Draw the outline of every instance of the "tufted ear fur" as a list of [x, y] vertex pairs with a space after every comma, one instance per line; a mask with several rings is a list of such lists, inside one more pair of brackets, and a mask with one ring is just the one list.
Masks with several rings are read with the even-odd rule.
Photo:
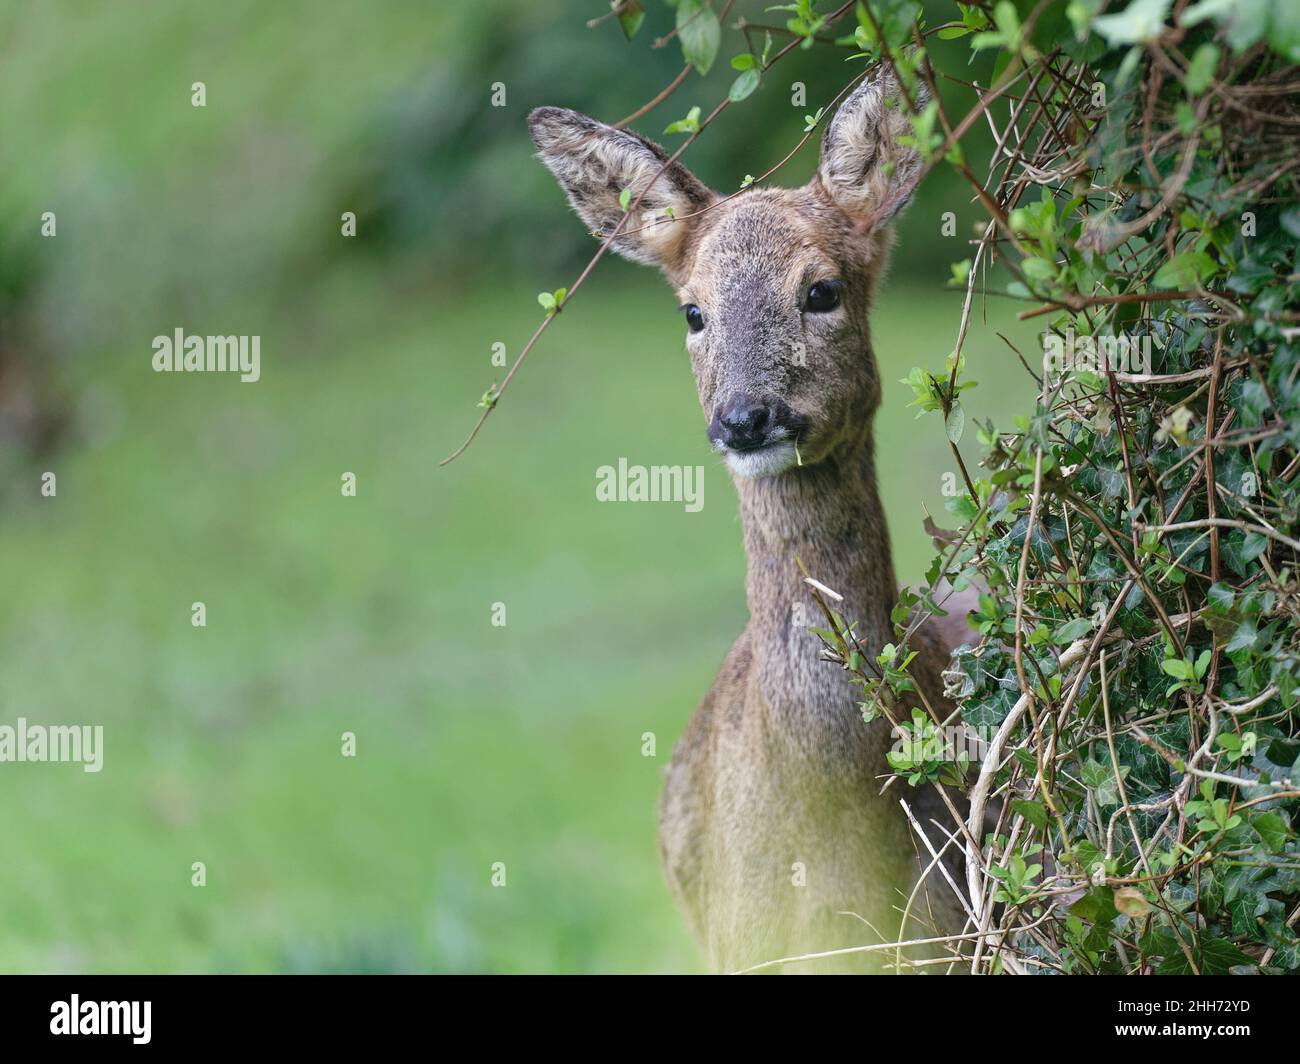
[[[854, 220], [867, 225], [884, 224], [906, 205], [922, 171], [923, 161], [917, 149], [899, 144], [899, 137], [913, 133], [905, 101], [892, 72], [882, 65], [866, 77], [842, 103], [824, 131], [819, 168], [815, 182], [826, 196]], [[929, 101], [925, 93], [916, 103], [921, 108]]]
[[664, 149], [632, 131], [615, 129], [580, 113], [561, 108], [542, 106], [529, 114], [529, 126], [541, 160], [553, 172], [578, 215], [601, 240], [608, 237], [625, 213], [619, 199], [624, 189], [630, 190], [629, 206], [649, 186], [634, 215], [624, 223], [622, 235], [610, 246], [633, 261], [664, 267], [670, 274], [682, 269], [687, 258], [693, 223], [688, 216], [708, 205], [714, 195], [684, 167], [676, 162], [663, 169], [668, 156]]

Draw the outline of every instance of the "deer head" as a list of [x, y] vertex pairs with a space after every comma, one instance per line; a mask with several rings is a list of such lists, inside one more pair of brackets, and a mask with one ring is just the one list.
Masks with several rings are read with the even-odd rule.
[[875, 283], [885, 267], [890, 241], [888, 222], [905, 203], [921, 170], [921, 156], [898, 141], [910, 128], [895, 80], [880, 68], [851, 91], [825, 129], [818, 171], [808, 185], [797, 189], [749, 189], [731, 198], [718, 197], [657, 145], [634, 132], [613, 128], [571, 110], [544, 106], [533, 111], [528, 121], [541, 159], [557, 178], [576, 211], [597, 238], [606, 239], [624, 217], [621, 194], [629, 189], [629, 203], [641, 201], [610, 246], [625, 257], [661, 267], [678, 294], [687, 325], [686, 340], [711, 441], [738, 477], [769, 477], [819, 462], [841, 449], [865, 445], [881, 392], [869, 341], [868, 312]]

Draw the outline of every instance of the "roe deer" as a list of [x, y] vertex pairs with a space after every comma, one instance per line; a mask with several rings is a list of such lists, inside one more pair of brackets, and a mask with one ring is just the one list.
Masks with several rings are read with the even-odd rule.
[[[921, 158], [898, 140], [910, 127], [891, 76], [879, 70], [850, 92], [824, 131], [818, 174], [802, 189], [749, 189], [732, 198], [719, 198], [654, 142], [569, 110], [545, 106], [530, 113], [530, 127], [540, 155], [593, 235], [607, 237], [623, 217], [622, 190], [641, 203], [611, 247], [628, 258], [661, 267], [678, 293], [686, 316], [687, 342], [710, 440], [734, 475], [743, 523], [750, 620], [674, 751], [661, 806], [660, 846], [670, 887], [714, 969], [728, 971], [779, 958], [895, 939], [920, 867], [899, 795], [930, 811], [924, 793], [897, 786], [880, 793], [891, 735], [887, 722], [864, 723], [843, 670], [824, 663], [818, 639], [798, 622], [822, 623], [795, 560], [845, 597], [838, 609], [872, 651], [894, 639], [890, 613], [898, 598], [887, 532], [876, 485], [871, 424], [881, 396], [868, 325], [868, 310], [892, 241], [888, 222], [904, 204], [921, 170]], [[919, 889], [904, 930], [913, 938], [960, 930], [955, 898], [936, 873]], [[895, 961], [891, 951], [855, 953], [784, 966], [784, 970], [876, 970]], [[918, 657], [930, 703], [943, 707], [939, 673], [947, 659], [934, 632]]]

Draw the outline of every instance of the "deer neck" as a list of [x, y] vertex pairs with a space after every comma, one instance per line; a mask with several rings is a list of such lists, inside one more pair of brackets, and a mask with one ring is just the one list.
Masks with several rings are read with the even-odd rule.
[[737, 480], [747, 557], [747, 596], [751, 619], [748, 631], [753, 656], [750, 696], [768, 729], [784, 733], [789, 741], [824, 760], [837, 749], [859, 763], [864, 742], [872, 745], [856, 704], [861, 695], [841, 670], [821, 659], [820, 642], [807, 628], [826, 625], [797, 564], [800, 559], [811, 576], [843, 596], [843, 602], [827, 601], [846, 622], [853, 622], [861, 645], [873, 655], [893, 637], [890, 612], [898, 598], [888, 534], [876, 483], [872, 443], [868, 434], [857, 447], [772, 478]]

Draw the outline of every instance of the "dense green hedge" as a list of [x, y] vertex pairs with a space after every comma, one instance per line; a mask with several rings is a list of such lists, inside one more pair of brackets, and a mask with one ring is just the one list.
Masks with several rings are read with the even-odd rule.
[[[882, 54], [875, 25], [888, 26], [883, 54], [914, 84], [939, 77], [915, 43], [929, 32], [998, 53], [993, 83], [973, 109], [988, 112], [1007, 149], [979, 171], [961, 152], [962, 116], [930, 107], [913, 119], [920, 144], [981, 187], [991, 224], [953, 276], [978, 299], [1012, 297], [1045, 327], [1044, 352], [1021, 353], [1040, 383], [1039, 404], [1014, 425], [966, 425], [959, 394], [970, 382], [957, 347], [947, 366], [919, 368], [910, 378], [920, 406], [942, 417], [966, 486], [950, 507], [961, 528], [945, 538], [919, 602], [941, 609], [944, 582], [985, 587], [971, 637], [947, 676], [964, 722], [991, 740], [962, 772], [918, 746], [894, 763], [915, 785], [946, 780], [974, 796], [965, 847], [969, 911], [990, 934], [976, 948], [978, 970], [1153, 973], [1280, 972], [1300, 968], [1300, 846], [1292, 823], [1300, 791], [1300, 632], [1296, 572], [1300, 549], [1300, 209], [1296, 178], [1300, 168], [1300, 8], [1288, 3], [1142, 0], [1103, 14], [1098, 4], [957, 5], [947, 26], [907, 25], [916, 5], [882, 2], [860, 11], [868, 53]], [[860, 672], [872, 694], [892, 685], [907, 706], [907, 682]], [[938, 735], [939, 723], [919, 711], [910, 727], [918, 737]], [[996, 283], [984, 267], [999, 259], [1015, 279]], [[868, 714], [890, 701], [869, 696]]]

